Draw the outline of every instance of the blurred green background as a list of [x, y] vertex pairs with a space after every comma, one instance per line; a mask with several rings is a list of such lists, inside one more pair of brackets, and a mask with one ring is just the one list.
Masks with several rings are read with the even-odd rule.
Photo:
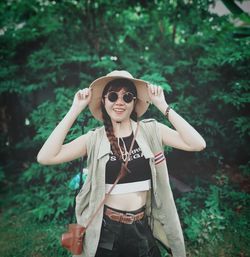
[[[249, 110], [250, 30], [249, 1], [175, 0], [130, 1], [126, 0], [100, 0], [96, 1], [86, 0], [6, 0], [0, 2], [0, 41], [1, 45], [0, 94], [1, 163], [0, 168], [1, 203], [0, 218], [0, 256], [11, 257], [70, 256], [68, 252], [61, 248], [59, 239], [67, 224], [73, 220], [73, 201], [75, 192], [69, 188], [69, 182], [79, 171], [79, 160], [66, 164], [54, 166], [41, 166], [36, 161], [37, 152], [52, 130], [67, 112], [72, 102], [74, 94], [80, 88], [88, 87], [91, 81], [115, 69], [125, 69], [138, 78], [144, 79], [164, 87], [167, 102], [205, 138], [207, 146], [203, 152], [186, 152], [170, 148], [165, 149], [172, 187], [183, 229], [189, 257], [243, 257], [250, 256], [249, 198], [250, 150], [249, 144], [250, 126]], [[84, 111], [70, 131], [66, 141], [71, 140], [82, 133], [82, 124], [90, 115], [89, 111]], [[152, 117], [171, 126], [152, 105], [143, 118]], [[99, 124], [90, 118], [84, 128], [85, 132]], [[162, 248], [162, 257], [167, 255]]]

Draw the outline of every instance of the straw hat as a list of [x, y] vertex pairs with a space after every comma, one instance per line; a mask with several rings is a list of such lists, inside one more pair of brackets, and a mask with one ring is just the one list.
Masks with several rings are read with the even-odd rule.
[[101, 121], [103, 120], [102, 117], [101, 105], [102, 97], [103, 90], [107, 83], [115, 79], [122, 78], [131, 80], [134, 84], [136, 88], [137, 92], [137, 98], [135, 108], [138, 117], [142, 116], [146, 111], [150, 103], [150, 99], [148, 93], [147, 82], [143, 80], [133, 78], [133, 77], [129, 72], [122, 70], [114, 70], [106, 75], [99, 78], [95, 80], [90, 84], [90, 88], [92, 89], [92, 95], [91, 100], [89, 104], [89, 108], [93, 116], [97, 119]]

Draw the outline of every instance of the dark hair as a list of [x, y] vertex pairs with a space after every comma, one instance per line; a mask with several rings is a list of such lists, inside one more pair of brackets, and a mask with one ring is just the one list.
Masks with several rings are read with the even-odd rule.
[[[125, 79], [115, 79], [107, 83], [103, 91], [102, 96], [103, 100], [106, 94], [111, 91], [115, 91], [117, 92], [123, 89], [128, 92], [131, 92], [136, 98], [137, 96], [137, 92], [136, 88], [134, 84], [131, 80]], [[113, 128], [110, 116], [108, 114], [102, 101], [101, 105], [101, 109], [106, 133], [111, 145], [111, 149], [114, 155], [121, 159], [117, 140], [114, 134]], [[137, 115], [135, 111], [136, 110], [133, 110], [130, 116], [133, 120], [137, 121]]]
[[137, 92], [136, 88], [134, 84], [131, 80], [127, 79], [115, 79], [107, 83], [103, 91], [102, 96], [103, 98], [108, 92], [112, 91], [116, 91], [117, 92], [121, 90], [121, 89], [125, 89], [125, 90], [130, 92], [133, 93], [134, 96], [137, 97]]

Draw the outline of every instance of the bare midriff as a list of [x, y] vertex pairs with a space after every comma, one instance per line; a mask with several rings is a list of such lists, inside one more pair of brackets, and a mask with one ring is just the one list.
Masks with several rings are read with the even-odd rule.
[[105, 202], [105, 206], [106, 205], [113, 208], [125, 211], [132, 211], [136, 210], [140, 208], [146, 204], [147, 195], [148, 191], [142, 191], [138, 192], [129, 193], [121, 194], [114, 194], [109, 195]]

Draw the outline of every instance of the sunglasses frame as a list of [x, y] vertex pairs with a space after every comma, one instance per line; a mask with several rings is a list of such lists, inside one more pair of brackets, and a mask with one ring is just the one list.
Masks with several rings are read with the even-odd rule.
[[[103, 97], [108, 98], [109, 101], [113, 103], [115, 103], [119, 98], [119, 94], [115, 91], [111, 91], [109, 92]], [[124, 92], [126, 93], [122, 94], [122, 98], [124, 102], [128, 104], [129, 103], [130, 103], [137, 98], [132, 94], [134, 93], [128, 92]], [[127, 102], [124, 97], [125, 97], [126, 94], [128, 94], [132, 95], [132, 97], [131, 101]], [[114, 101], [110, 100], [109, 96], [111, 95], [109, 94], [116, 94], [116, 99]]]

